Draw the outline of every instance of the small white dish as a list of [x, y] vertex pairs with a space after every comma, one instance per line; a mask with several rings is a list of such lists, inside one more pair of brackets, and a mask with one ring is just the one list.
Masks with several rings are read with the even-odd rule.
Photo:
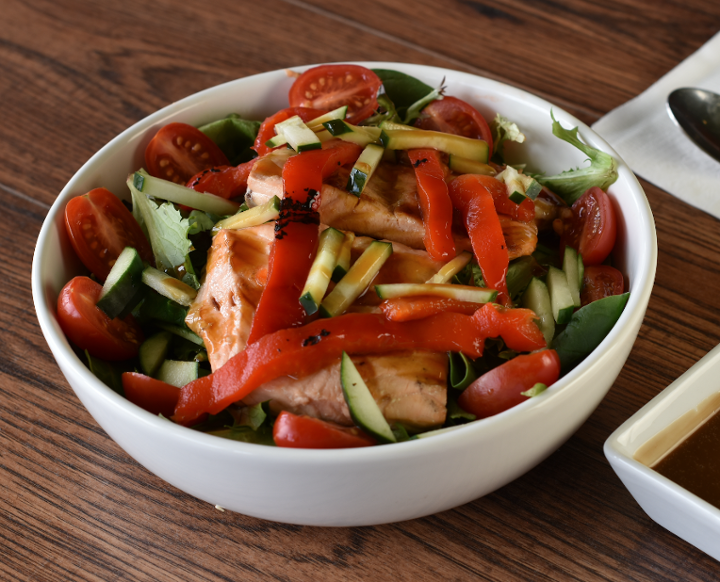
[[636, 459], [646, 443], [663, 435], [674, 434], [673, 442], [678, 442], [688, 434], [689, 430], [680, 431], [679, 425], [693, 416], [703, 416], [709, 399], [720, 394], [720, 346], [717, 346], [675, 381], [620, 426], [605, 442], [604, 451], [611, 465], [623, 483], [650, 518], [673, 533], [716, 559], [720, 560], [720, 509], [707, 502]]

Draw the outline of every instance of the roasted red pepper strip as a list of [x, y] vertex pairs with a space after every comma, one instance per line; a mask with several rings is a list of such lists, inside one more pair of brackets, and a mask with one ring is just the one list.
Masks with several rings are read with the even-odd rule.
[[424, 241], [425, 247], [431, 258], [437, 261], [448, 261], [456, 256], [455, 244], [452, 234], [452, 220], [453, 210], [445, 180], [445, 174], [438, 151], [431, 149], [417, 149], [407, 151], [415, 171], [419, 202], [425, 230]]
[[446, 312], [420, 320], [400, 323], [389, 321], [380, 314], [349, 314], [329, 319], [321, 319], [299, 328], [284, 329], [265, 336], [232, 358], [220, 370], [183, 386], [173, 420], [186, 425], [205, 412], [216, 414], [232, 403], [239, 401], [263, 383], [284, 375], [304, 377], [325, 367], [339, 359], [344, 350], [350, 355], [404, 350], [455, 351], [476, 358], [482, 356], [485, 338], [502, 336], [508, 348], [518, 351], [530, 351], [545, 347], [545, 339], [535, 323], [536, 316], [533, 311], [526, 309], [507, 309], [488, 303], [471, 316]]
[[186, 187], [190, 188], [199, 192], [210, 193], [226, 199], [236, 198], [245, 194], [247, 189], [248, 177], [257, 159], [256, 158], [245, 163], [234, 166], [222, 166], [204, 170], [188, 180]]
[[385, 300], [380, 304], [380, 308], [388, 320], [399, 322], [422, 319], [445, 311], [470, 315], [482, 307], [482, 304], [475, 303], [443, 297], [429, 296], [415, 296], [413, 297], [399, 297]]
[[453, 204], [462, 214], [475, 257], [481, 269], [486, 286], [501, 293], [498, 300], [502, 302], [508, 300], [506, 278], [509, 261], [508, 251], [492, 195], [490, 181], [500, 183], [493, 178], [480, 175], [465, 174], [458, 177], [449, 184], [449, 192]]
[[335, 171], [338, 167], [358, 158], [361, 146], [337, 140], [324, 149], [309, 151], [289, 158], [283, 168], [284, 195], [281, 211], [275, 226], [275, 240], [269, 258], [268, 279], [255, 312], [248, 340], [249, 345], [265, 335], [279, 330], [304, 324], [306, 320], [306, 312], [298, 301], [315, 255], [317, 246], [319, 218], [316, 199], [319, 195], [323, 179]]

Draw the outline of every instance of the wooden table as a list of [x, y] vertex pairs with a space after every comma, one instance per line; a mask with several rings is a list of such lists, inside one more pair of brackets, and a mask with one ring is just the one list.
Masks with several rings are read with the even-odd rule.
[[348, 3], [341, 0], [185, 1], [0, 0], [0, 197], [4, 214], [0, 231], [5, 288], [0, 301], [0, 580], [583, 580], [711, 580], [720, 576], [718, 563], [649, 520], [617, 479], [602, 453], [603, 442], [616, 427], [720, 341], [718, 245], [718, 221], [643, 181], [656, 219], [660, 251], [656, 283], [644, 324], [625, 368], [605, 400], [577, 434], [537, 468], [491, 495], [450, 511], [415, 521], [375, 527], [328, 529], [277, 524], [218, 510], [167, 485], [133, 461], [100, 429], [67, 386], [40, 332], [30, 296], [30, 266], [35, 241], [46, 212], [63, 185], [96, 150], [125, 128], [163, 106], [199, 90], [245, 75], [308, 63], [349, 60], [393, 60], [442, 66], [491, 77], [539, 94], [589, 123], [636, 95], [707, 41], [720, 27], [720, 3], [703, 0], [660, 2], [653, 0], [561, 0], [550, 2], [458, 0], [400, 3], [387, 0]]

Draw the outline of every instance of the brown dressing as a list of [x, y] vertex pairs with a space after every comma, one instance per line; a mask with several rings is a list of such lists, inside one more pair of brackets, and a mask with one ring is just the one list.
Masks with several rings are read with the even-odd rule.
[[636, 459], [716, 507], [720, 508], [720, 394], [716, 394], [707, 399], [696, 408], [683, 416], [642, 446], [635, 455]]

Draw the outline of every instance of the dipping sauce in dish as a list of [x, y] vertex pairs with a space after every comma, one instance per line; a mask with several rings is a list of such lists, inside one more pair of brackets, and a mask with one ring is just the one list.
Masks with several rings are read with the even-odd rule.
[[642, 446], [635, 455], [635, 459], [661, 474], [716, 507], [720, 508], [720, 393], [708, 398], [695, 409], [684, 415]]

